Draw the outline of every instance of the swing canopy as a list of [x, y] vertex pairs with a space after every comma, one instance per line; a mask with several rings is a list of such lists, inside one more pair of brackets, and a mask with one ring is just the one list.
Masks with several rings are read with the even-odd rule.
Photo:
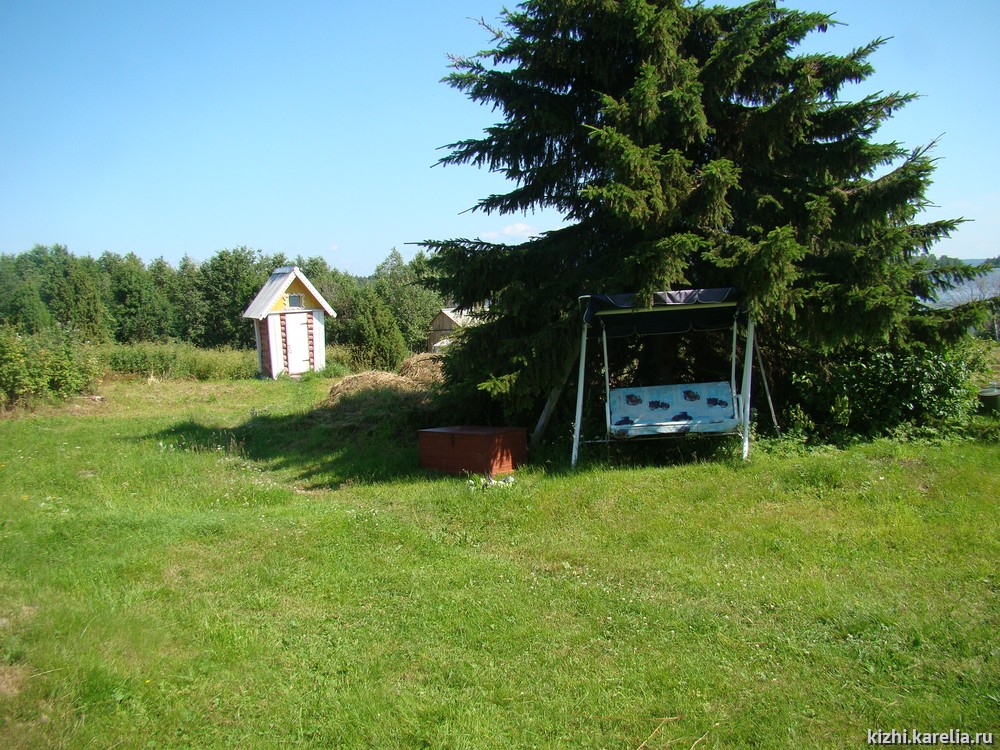
[[[606, 440], [686, 434], [692, 432], [742, 435], [745, 459], [749, 451], [749, 421], [750, 365], [753, 348], [753, 319], [747, 316], [742, 383], [737, 384], [737, 322], [742, 317], [737, 289], [730, 287], [657, 292], [641, 298], [634, 294], [587, 294], [578, 298], [583, 311], [573, 461], [575, 466], [580, 440], [586, 351], [588, 338], [602, 341], [604, 355]], [[716, 382], [671, 384], [610, 389], [607, 339], [612, 338], [667, 335], [730, 329], [733, 333], [731, 370]]]
[[600, 338], [603, 330], [609, 338], [647, 335], [678, 334], [690, 331], [727, 330], [733, 326], [734, 310], [738, 304], [737, 289], [730, 287], [655, 292], [652, 299], [631, 294], [590, 294], [579, 297], [584, 309], [584, 324], [588, 329], [590, 338]]

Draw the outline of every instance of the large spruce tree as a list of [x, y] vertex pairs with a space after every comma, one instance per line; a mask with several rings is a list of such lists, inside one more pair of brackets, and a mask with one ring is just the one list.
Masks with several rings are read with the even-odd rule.
[[959, 221], [918, 222], [933, 169], [927, 146], [914, 149], [874, 140], [879, 126], [914, 97], [910, 94], [880, 93], [851, 100], [849, 87], [874, 72], [869, 59], [884, 42], [880, 39], [847, 55], [797, 53], [805, 36], [835, 26], [829, 15], [785, 9], [770, 0], [729, 7], [689, 4], [676, 0], [527, 0], [492, 27], [493, 49], [455, 60], [448, 82], [476, 102], [493, 107], [503, 118], [480, 137], [451, 144], [444, 165], [470, 164], [501, 172], [513, 182], [511, 191], [480, 199], [477, 210], [508, 215], [550, 207], [562, 211], [570, 224], [518, 246], [460, 239], [427, 241], [439, 290], [462, 307], [478, 310], [484, 324], [468, 330], [445, 363], [452, 391], [482, 411], [502, 404], [509, 416], [528, 417], [557, 381], [577, 341], [577, 295], [588, 292], [644, 292], [660, 288], [738, 286], [761, 325], [764, 340], [790, 360], [824, 356], [843, 347], [911, 336], [913, 316], [935, 315], [916, 306], [917, 295], [933, 292], [926, 266], [917, 260]]

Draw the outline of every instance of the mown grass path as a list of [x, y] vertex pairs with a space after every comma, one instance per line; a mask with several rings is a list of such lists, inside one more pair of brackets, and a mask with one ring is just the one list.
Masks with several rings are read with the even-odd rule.
[[330, 383], [316, 379], [299, 383], [108, 383], [103, 404], [86, 402], [0, 422], [0, 731], [3, 747], [634, 748], [865, 747], [868, 729], [996, 731], [1000, 728], [1000, 446], [965, 441], [931, 445], [874, 444], [785, 456], [757, 451], [752, 461], [637, 468], [592, 466], [576, 473], [522, 471], [511, 488], [484, 490], [418, 470], [414, 441], [332, 434], [316, 407]]

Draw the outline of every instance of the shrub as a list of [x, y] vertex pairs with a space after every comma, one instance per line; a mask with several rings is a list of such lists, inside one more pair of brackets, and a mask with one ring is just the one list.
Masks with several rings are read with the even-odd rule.
[[104, 364], [108, 371], [118, 374], [152, 375], [163, 376], [172, 371], [177, 358], [177, 347], [168, 345], [146, 344], [129, 344], [125, 345], [112, 345], [102, 350], [105, 355]]
[[65, 398], [91, 389], [95, 383], [98, 370], [96, 360], [88, 348], [74, 342], [71, 334], [59, 329], [51, 329], [32, 335], [24, 335], [16, 328], [0, 324], [0, 408], [7, 408], [17, 403], [34, 399]]
[[44, 382], [37, 369], [29, 368], [30, 357], [26, 339], [10, 326], [4, 325], [0, 327], [0, 406], [9, 406], [31, 395], [41, 393], [44, 387]]
[[390, 311], [372, 289], [366, 287], [360, 295], [355, 311], [355, 317], [351, 326], [352, 364], [356, 370], [372, 370], [395, 371], [407, 356], [408, 352], [402, 335]]
[[965, 423], [976, 408], [976, 392], [971, 379], [984, 365], [982, 349], [971, 344], [942, 352], [927, 350], [900, 351], [891, 349], [859, 351], [849, 359], [827, 364], [825, 368], [813, 367], [792, 376], [799, 395], [800, 413], [796, 422], [830, 433], [841, 431], [870, 436], [891, 434], [903, 425], [940, 428]]

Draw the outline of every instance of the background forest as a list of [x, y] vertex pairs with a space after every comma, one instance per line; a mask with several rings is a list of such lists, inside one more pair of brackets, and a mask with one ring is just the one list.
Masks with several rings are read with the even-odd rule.
[[222, 250], [200, 264], [186, 255], [176, 268], [161, 258], [147, 264], [133, 253], [124, 256], [107, 252], [96, 258], [73, 255], [64, 245], [37, 246], [24, 253], [0, 256], [0, 409], [37, 398], [63, 397], [88, 391], [103, 373], [165, 377], [191, 377], [203, 380], [253, 377], [257, 373], [253, 328], [241, 315], [273, 270], [289, 263], [300, 267], [338, 314], [326, 323], [328, 375], [367, 369], [395, 370], [410, 353], [425, 351], [431, 319], [441, 310], [444, 300], [419, 282], [427, 257], [421, 252], [407, 263], [394, 248], [370, 277], [358, 277], [333, 268], [321, 257], [291, 259], [282, 254], [269, 255], [246, 247]]
[[338, 313], [326, 327], [327, 343], [349, 346], [358, 358], [364, 359], [375, 335], [390, 342], [394, 358], [425, 350], [429, 323], [444, 303], [438, 294], [417, 283], [427, 258], [420, 252], [408, 263], [394, 248], [370, 277], [354, 276], [332, 267], [322, 257], [290, 258], [281, 253], [270, 255], [245, 247], [221, 250], [201, 264], [185, 256], [176, 268], [160, 257], [148, 265], [133, 253], [122, 256], [108, 251], [97, 258], [73, 255], [64, 245], [39, 246], [17, 255], [0, 255], [0, 324], [17, 327], [24, 333], [33, 334], [56, 328], [72, 333], [77, 340], [95, 343], [186, 342], [202, 348], [231, 347], [239, 350], [254, 347], [253, 328], [240, 316], [274, 269], [284, 265], [297, 264]]

